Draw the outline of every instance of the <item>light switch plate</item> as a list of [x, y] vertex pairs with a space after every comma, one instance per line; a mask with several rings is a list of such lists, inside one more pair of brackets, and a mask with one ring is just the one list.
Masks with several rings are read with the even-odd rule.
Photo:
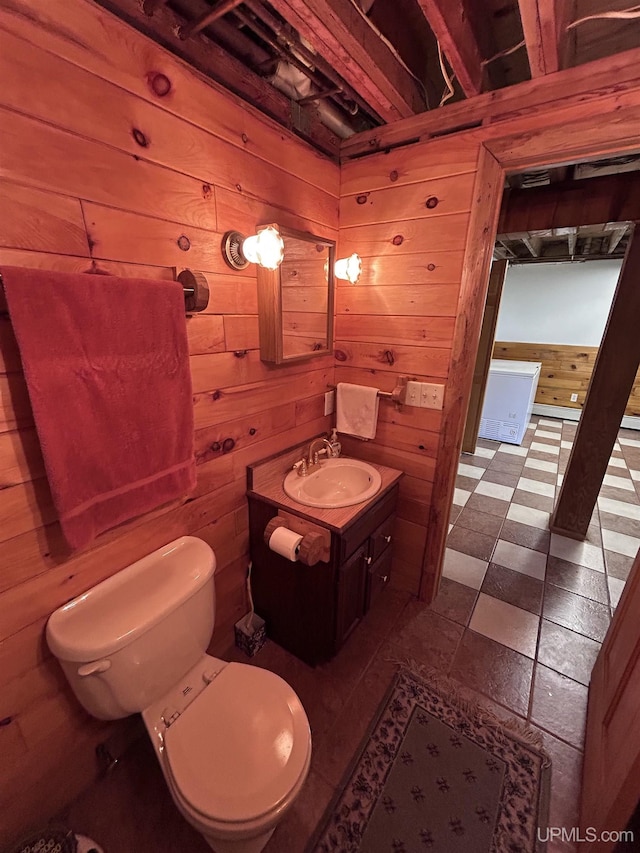
[[444, 385], [425, 383], [421, 383], [420, 406], [425, 408], [438, 409], [443, 409]]
[[335, 391], [332, 390], [325, 392], [324, 403], [324, 416], [329, 415], [333, 413], [335, 408]]

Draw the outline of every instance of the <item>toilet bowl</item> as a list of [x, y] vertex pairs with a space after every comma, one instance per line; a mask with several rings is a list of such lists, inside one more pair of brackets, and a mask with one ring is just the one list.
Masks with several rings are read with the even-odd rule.
[[215, 554], [204, 541], [184, 536], [122, 570], [53, 613], [47, 624], [47, 642], [59, 661], [77, 697], [89, 713], [101, 719], [116, 719], [140, 711], [175, 806], [217, 853], [259, 853], [299, 793], [307, 777], [311, 756], [311, 737], [307, 716], [293, 689], [276, 674], [251, 665], [224, 661], [205, 654], [213, 628], [215, 606], [214, 587]]

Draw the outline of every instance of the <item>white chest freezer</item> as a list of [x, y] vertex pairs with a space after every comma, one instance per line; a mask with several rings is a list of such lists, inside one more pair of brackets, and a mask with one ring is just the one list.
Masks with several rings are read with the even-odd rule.
[[479, 437], [521, 445], [529, 422], [536, 393], [541, 367], [539, 362], [516, 361], [492, 359], [488, 379], [480, 424]]

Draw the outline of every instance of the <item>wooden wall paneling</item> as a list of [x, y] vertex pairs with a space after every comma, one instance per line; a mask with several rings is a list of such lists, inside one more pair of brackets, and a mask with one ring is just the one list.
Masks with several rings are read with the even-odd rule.
[[383, 368], [391, 366], [400, 373], [419, 373], [437, 377], [446, 378], [449, 364], [450, 350], [436, 347], [417, 347], [393, 345], [388, 345], [386, 349], [384, 341], [378, 343], [342, 341], [338, 339], [335, 343], [335, 355], [338, 362], [365, 369], [379, 367]]
[[220, 315], [211, 315], [198, 313], [187, 317], [186, 321], [189, 349], [190, 355], [199, 355], [216, 352], [224, 351], [226, 347], [224, 323], [224, 318]]
[[49, 269], [64, 272], [80, 272], [109, 274], [135, 278], [150, 278], [174, 281], [174, 271], [172, 267], [167, 267], [126, 263], [118, 261], [97, 261], [82, 257], [36, 251], [19, 250], [0, 248], [0, 264], [28, 267], [36, 269]]
[[[366, 157], [344, 163], [341, 171], [340, 192], [342, 196], [357, 195], [365, 185], [369, 191], [407, 184], [428, 182], [438, 178], [446, 178], [456, 175], [474, 172], [476, 168], [479, 142], [477, 133], [470, 133], [454, 139], [433, 140], [430, 149], [416, 146], [392, 149], [381, 158]], [[343, 146], [348, 146], [348, 140], [344, 140]]]
[[295, 402], [290, 402], [273, 407], [261, 412], [242, 418], [237, 417], [233, 421], [197, 430], [195, 436], [195, 454], [197, 463], [202, 463], [233, 450], [262, 440], [285, 429], [293, 427], [296, 421]]
[[640, 237], [634, 234], [628, 246], [595, 365], [583, 411], [550, 526], [551, 531], [581, 539], [585, 537], [617, 436], [620, 425], [640, 363], [640, 337], [637, 333], [637, 319], [640, 314], [640, 289], [636, 286], [640, 275]]
[[[17, 431], [13, 431], [0, 434], [0, 490], [19, 484], [36, 480], [45, 476], [44, 462], [42, 457], [39, 440], [36, 432], [33, 428]], [[2, 580], [0, 572], [0, 585]]]
[[472, 173], [451, 178], [437, 178], [417, 184], [403, 185], [386, 189], [362, 192], [356, 195], [343, 197], [340, 202], [340, 219], [341, 227], [374, 223], [381, 221], [402, 221], [407, 218], [414, 219], [464, 212], [470, 209], [474, 175]]
[[437, 316], [454, 317], [458, 299], [458, 286], [437, 284], [427, 286], [417, 285], [402, 285], [383, 287], [353, 287], [336, 289], [336, 314], [346, 313], [364, 315], [422, 316], [426, 317]]
[[226, 350], [259, 349], [259, 339], [258, 318], [257, 313], [253, 315], [227, 315], [223, 317], [224, 325], [224, 342]]
[[477, 308], [485, 303], [495, 232], [499, 211], [504, 174], [497, 160], [484, 147], [480, 153], [464, 263], [448, 381], [445, 390], [442, 428], [433, 488], [438, 500], [431, 502], [428, 525], [428, 533], [420, 585], [420, 597], [428, 601], [435, 595], [439, 581], [447, 533], [448, 522], [470, 390], [482, 319], [482, 311]]
[[335, 223], [337, 214], [333, 211], [331, 218], [324, 222], [318, 217], [305, 216], [295, 208], [288, 210], [269, 201], [250, 197], [237, 188], [230, 190], [223, 187], [216, 187], [216, 194], [218, 218], [221, 231], [232, 229], [247, 234], [253, 233], [257, 225], [276, 223], [281, 226], [311, 233], [329, 239], [336, 239], [338, 233]]
[[492, 264], [482, 323], [473, 379], [462, 444], [462, 452], [474, 453], [477, 441], [492, 353], [499, 308], [505, 276], [509, 262], [498, 260]]
[[[311, 421], [317, 421], [324, 418], [324, 391], [323, 393], [297, 400], [295, 404], [295, 420], [297, 426]], [[328, 416], [328, 422], [332, 424], [332, 419]]]
[[[437, 252], [381, 257], [377, 258], [361, 255], [363, 269], [357, 287], [423, 284], [458, 284], [461, 274], [463, 257], [461, 252], [441, 252]], [[354, 285], [340, 283], [337, 289]], [[341, 255], [347, 254], [341, 250]]]
[[388, 256], [396, 258], [407, 253], [423, 253], [428, 251], [438, 253], [460, 250], [461, 234], [466, 233], [469, 219], [468, 211], [420, 219], [405, 219], [400, 222], [380, 222], [341, 228], [338, 248], [341, 256], [347, 256], [355, 252], [366, 258], [382, 259]]
[[302, 394], [311, 395], [325, 391], [333, 379], [333, 370], [326, 367], [308, 371], [305, 375], [304, 390], [300, 386], [299, 378], [296, 374], [281, 378], [275, 376], [269, 383], [261, 382], [218, 389], [194, 395], [194, 416], [196, 429], [200, 429], [230, 420], [240, 412], [249, 415], [278, 404], [298, 400]]
[[[272, 378], [280, 380], [285, 377], [303, 374], [307, 371], [307, 361], [275, 366], [261, 361], [259, 350], [228, 352], [195, 356], [191, 362], [193, 391], [195, 395], [204, 391], [212, 391], [235, 385], [243, 385]], [[329, 366], [333, 357], [328, 355], [317, 358], [314, 363], [318, 368]]]
[[[305, 180], [337, 196], [339, 189], [339, 169], [322, 155], [242, 100], [213, 82], [194, 73], [193, 69], [151, 40], [132, 30], [128, 25], [88, 0], [69, 3], [64, 0], [51, 0], [45, 8], [35, 0], [21, 0], [20, 5], [0, 7], [0, 26], [28, 42], [120, 87], [153, 105], [216, 135], [260, 160], [287, 169], [294, 157]], [[97, 44], [102, 46], [102, 50], [94, 50]]]
[[0, 109], [0, 138], [3, 154], [0, 172], [5, 177], [43, 189], [63, 193], [144, 214], [152, 213], [159, 218], [214, 230], [216, 226], [215, 205], [210, 187], [202, 181], [133, 157], [106, 145], [82, 138], [23, 115]]
[[0, 242], [3, 247], [46, 252], [52, 250], [66, 254], [89, 257], [89, 249], [80, 202], [77, 198], [46, 192], [5, 180], [0, 180], [0, 195], [2, 202], [0, 209]]
[[246, 479], [246, 467], [260, 460], [265, 459], [283, 450], [308, 441], [312, 438], [327, 433], [330, 429], [332, 416], [322, 416], [282, 432], [276, 436], [240, 450], [233, 455], [234, 469], [237, 477], [242, 477], [244, 483]]
[[383, 340], [390, 344], [405, 344], [424, 347], [446, 345], [450, 342], [455, 321], [453, 317], [393, 316], [368, 315], [364, 324], [360, 315], [338, 314], [336, 318], [335, 333], [336, 340], [346, 340], [356, 342], [369, 342], [374, 343]]

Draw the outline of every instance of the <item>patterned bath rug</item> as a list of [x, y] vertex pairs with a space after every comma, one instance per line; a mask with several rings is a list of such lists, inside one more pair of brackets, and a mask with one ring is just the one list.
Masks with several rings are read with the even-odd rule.
[[399, 672], [350, 770], [307, 849], [307, 853], [501, 853], [540, 853], [545, 847], [538, 839], [537, 826], [546, 827], [551, 762], [542, 748], [539, 736], [514, 721], [502, 721], [478, 704], [461, 699], [453, 682], [427, 677], [405, 670]]

